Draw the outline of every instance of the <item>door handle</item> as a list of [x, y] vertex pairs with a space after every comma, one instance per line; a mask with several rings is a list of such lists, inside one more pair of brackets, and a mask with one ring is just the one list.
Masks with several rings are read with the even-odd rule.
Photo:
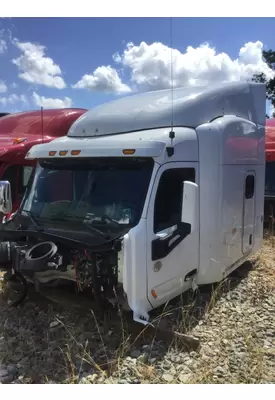
[[172, 236], [177, 228], [177, 225], [173, 226], [169, 228], [165, 231], [160, 232], [156, 233], [155, 238], [155, 240], [165, 240]]

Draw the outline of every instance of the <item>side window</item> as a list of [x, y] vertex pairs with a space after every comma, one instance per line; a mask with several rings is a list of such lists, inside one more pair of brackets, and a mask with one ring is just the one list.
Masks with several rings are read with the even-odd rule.
[[33, 171], [33, 167], [29, 166], [24, 166], [23, 169], [23, 185], [24, 189], [27, 187], [30, 177]]
[[20, 200], [21, 201], [24, 195], [31, 175], [33, 170], [33, 167], [29, 166], [18, 166], [19, 170], [19, 175], [18, 192], [18, 196]]
[[249, 175], [246, 177], [245, 186], [245, 198], [248, 199], [252, 198], [254, 194], [255, 180], [254, 175]]
[[190, 181], [195, 182], [195, 168], [176, 168], [164, 171], [160, 179], [155, 201], [154, 214], [154, 233], [160, 232], [162, 230], [175, 225], [180, 222], [181, 218], [182, 196], [182, 192], [184, 181]]
[[7, 168], [4, 172], [3, 177], [2, 175], [2, 180], [5, 180], [10, 182], [11, 188], [12, 201], [16, 201], [15, 200], [17, 196], [17, 192], [18, 174], [18, 166], [16, 165], [11, 165], [7, 167]]

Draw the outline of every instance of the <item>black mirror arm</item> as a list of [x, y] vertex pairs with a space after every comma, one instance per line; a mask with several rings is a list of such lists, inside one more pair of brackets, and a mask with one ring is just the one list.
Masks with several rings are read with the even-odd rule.
[[164, 238], [157, 238], [152, 241], [151, 250], [151, 257], [152, 261], [156, 261], [165, 257], [177, 246], [191, 233], [191, 225], [187, 223], [180, 222], [175, 230], [171, 234]]

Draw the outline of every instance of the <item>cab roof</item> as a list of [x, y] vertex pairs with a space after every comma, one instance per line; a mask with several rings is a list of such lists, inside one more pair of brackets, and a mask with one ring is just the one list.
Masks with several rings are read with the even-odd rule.
[[195, 128], [216, 118], [226, 115], [235, 115], [250, 120], [256, 124], [265, 125], [265, 88], [264, 84], [240, 82], [221, 84], [216, 86], [194, 87], [171, 89], [148, 92], [125, 97], [96, 107], [81, 116], [71, 127], [68, 133], [68, 137], [90, 137], [126, 133], [174, 126]]
[[[39, 137], [41, 136], [42, 124], [42, 115], [41, 110], [37, 110], [33, 111], [28, 111], [10, 114], [0, 117], [0, 135], [11, 135], [15, 136], [28, 135], [35, 135]], [[45, 136], [58, 137], [66, 134], [72, 123], [77, 118], [87, 111], [86, 109], [67, 108], [65, 109], [51, 109], [43, 110], [43, 132]]]
[[[74, 121], [87, 111], [86, 109], [74, 108], [67, 108], [65, 109], [49, 109], [43, 110], [43, 123], [41, 110], [20, 112], [7, 115], [0, 118], [0, 153], [1, 161], [12, 161], [12, 157], [18, 163], [23, 162], [23, 161], [28, 150], [34, 145], [39, 143], [48, 142], [58, 137], [65, 136]], [[43, 136], [42, 133], [42, 127], [43, 129]]]

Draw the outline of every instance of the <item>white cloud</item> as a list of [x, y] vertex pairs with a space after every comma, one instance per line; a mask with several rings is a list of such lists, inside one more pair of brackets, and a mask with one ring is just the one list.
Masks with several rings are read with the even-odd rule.
[[11, 85], [12, 88], [15, 89], [16, 89], [18, 85], [16, 84], [18, 83], [13, 82]]
[[259, 41], [255, 42], [248, 42], [240, 49], [238, 59], [233, 59], [227, 54], [223, 52], [219, 53], [207, 43], [195, 48], [188, 46], [184, 54], [176, 49], [172, 49], [165, 45], [157, 42], [150, 44], [142, 42], [138, 45], [129, 42], [122, 54], [117, 53], [112, 57], [116, 63], [121, 64], [125, 68], [129, 69], [132, 83], [142, 89], [153, 90], [169, 88], [171, 84], [171, 56], [172, 54], [173, 76], [173, 86], [185, 86], [211, 84], [219, 82], [243, 80], [250, 80], [255, 73], [264, 72], [268, 78], [275, 76], [273, 72], [262, 59], [262, 54], [263, 44]]
[[5, 40], [0, 38], [0, 54], [2, 54], [6, 52], [7, 48], [7, 44]]
[[12, 60], [12, 63], [16, 65], [20, 71], [19, 76], [22, 79], [30, 83], [61, 89], [65, 88], [66, 85], [62, 77], [62, 72], [59, 66], [49, 57], [45, 57], [45, 51], [46, 47], [38, 44], [34, 44], [29, 42], [20, 42], [17, 40], [12, 41], [15, 45], [22, 53], [18, 58]]
[[0, 93], [5, 93], [7, 90], [7, 86], [4, 81], [0, 80]]
[[91, 74], [85, 74], [76, 84], [72, 86], [73, 88], [84, 89], [88, 89], [92, 91], [99, 91], [107, 93], [115, 93], [119, 94], [131, 92], [131, 89], [125, 84], [121, 80], [116, 70], [110, 66], [100, 66]]
[[28, 103], [28, 101], [25, 95], [24, 94], [20, 95], [15, 94], [11, 94], [11, 95], [3, 97], [0, 97], [0, 103], [4, 106], [17, 103]]
[[43, 96], [40, 96], [35, 92], [34, 91], [32, 96], [35, 105], [39, 107], [50, 108], [68, 108], [72, 107], [72, 99], [68, 97], [63, 98], [65, 99], [53, 98], [47, 98]]

